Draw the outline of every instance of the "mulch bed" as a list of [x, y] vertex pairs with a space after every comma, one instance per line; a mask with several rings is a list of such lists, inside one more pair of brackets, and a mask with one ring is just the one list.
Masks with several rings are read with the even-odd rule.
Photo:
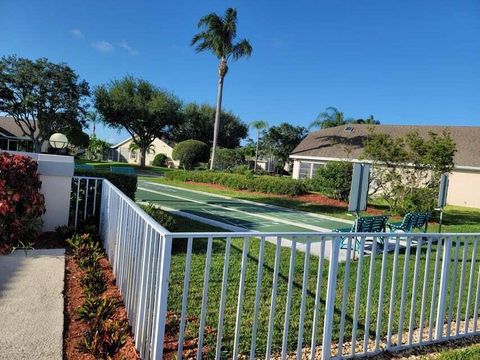
[[[80, 353], [76, 348], [78, 343], [82, 338], [83, 334], [89, 326], [82, 321], [78, 320], [75, 314], [75, 309], [83, 305], [84, 297], [80, 281], [84, 274], [71, 255], [66, 255], [65, 262], [65, 312], [64, 335], [64, 359], [69, 360], [95, 360], [94, 356], [88, 354]], [[115, 284], [115, 279], [109, 262], [105, 256], [100, 261], [101, 270], [104, 274], [107, 281], [107, 289], [102, 296], [108, 298], [114, 298], [121, 301], [121, 296]], [[126, 342], [119, 351], [112, 359], [124, 359], [140, 359], [139, 355], [135, 348], [131, 331], [129, 331]], [[123, 303], [117, 309], [113, 320], [127, 320], [127, 315]]]

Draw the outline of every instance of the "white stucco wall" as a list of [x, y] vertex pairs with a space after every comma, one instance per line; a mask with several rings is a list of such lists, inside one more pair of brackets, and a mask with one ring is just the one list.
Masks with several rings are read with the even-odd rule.
[[[149, 166], [153, 163], [154, 157], [158, 154], [163, 154], [168, 157], [169, 161], [173, 163], [175, 167], [178, 167], [179, 163], [178, 161], [173, 161], [172, 156], [173, 148], [160, 139], [156, 138], [152, 144], [154, 150], [146, 154], [146, 165]], [[129, 140], [117, 148], [126, 158], [128, 163], [133, 164], [140, 165], [140, 153], [138, 150], [134, 152], [130, 151], [129, 148], [133, 140]], [[118, 159], [114, 159], [115, 162]]]

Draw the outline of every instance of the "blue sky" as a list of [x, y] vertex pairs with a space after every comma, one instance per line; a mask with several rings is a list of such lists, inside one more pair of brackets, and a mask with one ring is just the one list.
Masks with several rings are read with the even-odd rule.
[[[55, 62], [65, 61], [93, 86], [128, 75], [144, 78], [159, 86], [172, 91], [186, 102], [215, 102], [217, 75], [217, 60], [208, 53], [198, 54], [189, 46], [191, 38], [197, 31], [196, 25], [200, 17], [212, 11], [223, 13], [228, 6], [237, 7], [239, 19], [238, 34], [249, 39], [254, 47], [252, 58], [231, 64], [225, 83], [224, 107], [238, 114], [245, 122], [261, 118], [272, 125], [284, 122], [306, 126], [327, 106], [336, 106], [349, 117], [360, 118], [372, 114], [383, 123], [402, 124], [480, 125], [480, 0], [443, 1], [401, 0], [243, 1], [191, 1], [51, 0], [0, 0], [0, 55], [16, 54], [28, 58], [46, 57]], [[125, 134], [101, 128], [100, 135], [111, 142], [123, 139]]]

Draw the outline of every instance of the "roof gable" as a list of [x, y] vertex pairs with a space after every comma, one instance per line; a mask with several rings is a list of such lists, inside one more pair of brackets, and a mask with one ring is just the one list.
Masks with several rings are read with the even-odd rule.
[[[320, 130], [309, 134], [294, 150], [291, 155], [292, 159], [299, 156], [327, 159], [329, 158], [336, 159], [358, 159], [362, 157], [363, 151], [363, 143], [367, 136], [372, 125], [356, 124], [347, 124], [353, 131], [345, 131], [345, 126], [339, 126]], [[449, 132], [457, 147], [457, 151], [454, 160], [455, 166], [463, 166], [480, 167], [480, 127], [466, 126], [419, 126], [397, 125], [375, 125], [374, 128], [376, 132], [389, 134], [393, 137], [400, 137], [417, 130], [419, 134], [424, 137], [428, 136], [429, 132], [440, 134], [445, 130]]]

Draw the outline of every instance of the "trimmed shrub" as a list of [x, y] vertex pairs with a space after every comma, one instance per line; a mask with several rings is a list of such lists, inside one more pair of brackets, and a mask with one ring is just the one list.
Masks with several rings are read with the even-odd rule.
[[164, 154], [156, 154], [152, 162], [152, 166], [157, 166], [162, 167], [166, 166], [168, 159], [168, 157]]
[[45, 202], [43, 194], [39, 192], [41, 184], [37, 171], [37, 162], [27, 156], [21, 155], [15, 155], [4, 152], [0, 154], [0, 243], [5, 242], [12, 243], [20, 240], [24, 242], [35, 239], [39, 232], [41, 223], [40, 216], [45, 213]]
[[140, 205], [143, 210], [154, 219], [161, 225], [170, 231], [175, 231], [177, 226], [176, 222], [174, 217], [169, 214], [169, 213], [158, 208], [153, 205], [153, 204], [150, 203], [145, 205]]
[[263, 176], [255, 176], [252, 174], [247, 175], [209, 171], [187, 171], [175, 170], [164, 175], [168, 180], [187, 181], [218, 184], [233, 189], [284, 195], [301, 195], [306, 193], [306, 187], [304, 182], [290, 178], [283, 177]]
[[208, 145], [203, 142], [196, 140], [187, 140], [176, 144], [173, 150], [172, 155], [173, 160], [177, 160], [180, 161], [180, 165], [185, 169], [192, 169], [196, 165], [201, 162], [207, 162], [209, 158], [209, 149]]
[[333, 161], [325, 163], [326, 165], [318, 169], [316, 174], [310, 181], [310, 189], [324, 194], [335, 199], [346, 201], [349, 196], [352, 178], [353, 166], [352, 162], [340, 161]]
[[133, 200], [135, 200], [135, 195], [137, 187], [137, 175], [112, 173], [107, 170], [76, 170], [74, 175], [78, 176], [97, 177], [104, 178], [108, 180], [126, 195]]

